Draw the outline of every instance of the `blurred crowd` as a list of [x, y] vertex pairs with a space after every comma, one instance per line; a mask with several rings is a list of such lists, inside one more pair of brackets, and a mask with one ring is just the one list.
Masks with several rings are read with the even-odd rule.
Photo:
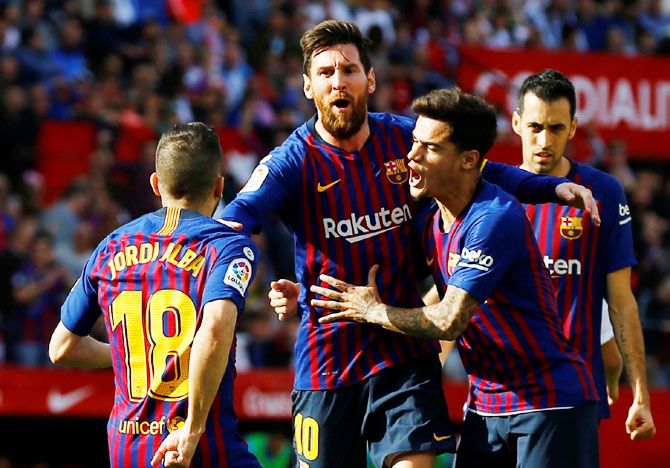
[[[60, 305], [95, 245], [109, 232], [134, 217], [158, 208], [147, 181], [152, 170], [156, 136], [176, 123], [198, 120], [222, 128], [227, 178], [225, 201], [230, 201], [261, 158], [315, 111], [302, 92], [302, 58], [298, 42], [302, 31], [326, 18], [356, 21], [370, 39], [378, 86], [369, 104], [371, 110], [407, 114], [412, 98], [432, 89], [457, 84], [458, 46], [467, 44], [498, 48], [513, 47], [608, 52], [614, 54], [670, 54], [670, 1], [516, 0], [248, 0], [244, 1], [128, 0], [0, 0], [0, 221], [0, 362], [28, 365], [49, 365], [45, 346], [58, 319]], [[617, 176], [629, 195], [634, 221], [638, 262], [635, 287], [643, 320], [652, 383], [670, 387], [670, 178], [666, 165], [648, 166], [629, 162], [625, 141], [602, 141], [594, 134], [592, 163]], [[268, 282], [279, 277], [293, 278], [292, 240], [278, 220], [270, 219], [262, 235], [255, 237], [264, 255], [238, 333], [238, 368], [289, 366], [298, 321], [277, 322], [266, 301]], [[44, 121], [77, 121], [93, 123], [96, 135], [85, 173], [74, 178], [56, 200], [46, 200], [45, 190], [50, 174], [38, 172], [37, 141]], [[120, 153], [119, 138], [128, 128], [143, 136], [142, 144]]]

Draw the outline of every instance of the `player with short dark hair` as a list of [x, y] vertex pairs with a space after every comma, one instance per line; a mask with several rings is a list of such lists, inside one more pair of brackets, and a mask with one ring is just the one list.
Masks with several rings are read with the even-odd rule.
[[[132, 221], [113, 232], [97, 246], [61, 310], [61, 322], [54, 332], [50, 345], [50, 356], [54, 363], [92, 368], [113, 366], [115, 378], [115, 400], [108, 424], [108, 439], [111, 467], [146, 467], [161, 462], [167, 467], [184, 466], [260, 467], [237, 430], [237, 418], [233, 410], [234, 334], [236, 322], [244, 307], [247, 288], [253, 278], [258, 251], [249, 238], [210, 218], [223, 192], [222, 155], [219, 140], [214, 129], [199, 122], [173, 127], [160, 138], [156, 153], [156, 169], [150, 180], [154, 193], [161, 197], [163, 208]], [[109, 337], [109, 345], [89, 336], [92, 326], [102, 314]]]
[[[522, 168], [533, 173], [561, 176], [590, 188], [600, 205], [602, 225], [596, 227], [582, 210], [552, 203], [525, 206], [553, 281], [557, 302], [565, 323], [564, 331], [569, 340], [575, 345], [591, 368], [599, 394], [599, 417], [609, 417], [608, 396], [618, 395], [618, 370], [614, 369], [614, 378], [606, 378], [600, 339], [603, 299], [606, 295], [615, 337], [620, 347], [633, 390], [633, 400], [626, 423], [626, 429], [633, 439], [645, 439], [654, 435], [655, 429], [650, 409], [650, 399], [647, 385], [643, 338], [636, 301], [631, 288], [631, 268], [636, 262], [633, 249], [632, 219], [625, 193], [616, 179], [607, 173], [565, 158], [565, 148], [577, 129], [575, 89], [571, 82], [557, 70], [547, 69], [525, 78], [519, 93], [518, 108], [513, 114], [512, 123], [514, 131], [521, 137], [523, 154]], [[616, 347], [606, 347], [602, 350], [617, 353]]]
[[[442, 300], [437, 304], [414, 309], [383, 304], [376, 286], [377, 278], [384, 275], [383, 267], [374, 266], [369, 272], [368, 287], [358, 287], [322, 274], [320, 279], [336, 289], [312, 286], [311, 291], [326, 298], [312, 300], [312, 306], [332, 309], [336, 312], [319, 320], [324, 324], [347, 320], [380, 325], [386, 329], [423, 339], [455, 340], [469, 378], [470, 387], [466, 413], [456, 458], [456, 467], [598, 467], [598, 444], [596, 416], [596, 389], [586, 364], [562, 333], [562, 320], [557, 310], [551, 284], [530, 225], [518, 201], [498, 187], [481, 180], [479, 169], [483, 157], [495, 138], [496, 110], [481, 98], [455, 89], [443, 89], [430, 92], [414, 101], [412, 109], [419, 116], [413, 133], [414, 143], [409, 155], [410, 191], [414, 198], [432, 197], [436, 200], [417, 220], [417, 229], [423, 233], [421, 244]], [[485, 135], [480, 141], [470, 139], [461, 129], [465, 121], [474, 127], [474, 134]]]

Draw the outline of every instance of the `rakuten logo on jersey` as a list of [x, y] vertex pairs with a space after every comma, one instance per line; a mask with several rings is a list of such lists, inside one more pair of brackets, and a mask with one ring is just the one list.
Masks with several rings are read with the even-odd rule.
[[459, 263], [456, 265], [460, 267], [473, 268], [487, 272], [494, 263], [494, 258], [483, 253], [481, 249], [473, 250], [464, 247], [461, 253]]
[[546, 255], [545, 255], [543, 259], [546, 267], [549, 271], [550, 275], [554, 277], [569, 275], [581, 275], [582, 266], [580, 261], [576, 259], [553, 259]]
[[378, 235], [397, 228], [412, 218], [408, 204], [406, 204], [401, 207], [397, 207], [391, 210], [384, 208], [372, 215], [368, 214], [361, 216], [352, 213], [350, 217], [344, 220], [337, 221], [331, 218], [324, 218], [323, 223], [326, 238], [343, 238], [352, 244]]

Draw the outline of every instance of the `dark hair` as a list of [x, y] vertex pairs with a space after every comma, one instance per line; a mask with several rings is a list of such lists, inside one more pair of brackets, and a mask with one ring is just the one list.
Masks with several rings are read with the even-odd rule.
[[331, 46], [347, 44], [353, 44], [358, 50], [361, 62], [364, 68], [366, 74], [371, 70], [371, 64], [369, 53], [370, 41], [362, 35], [361, 31], [355, 23], [347, 21], [326, 20], [304, 32], [300, 40], [300, 44], [303, 54], [303, 71], [308, 76], [311, 64], [313, 54]]
[[45, 229], [38, 229], [34, 234], [33, 239], [33, 243], [36, 244], [39, 242], [44, 242], [50, 247], [54, 247], [54, 237], [52, 233]]
[[518, 113], [523, 114], [523, 104], [525, 95], [529, 93], [533, 93], [540, 99], [547, 102], [552, 102], [564, 98], [568, 100], [570, 108], [570, 117], [574, 118], [576, 110], [576, 93], [573, 85], [563, 74], [556, 70], [552, 69], [546, 69], [538, 73], [528, 76], [523, 82], [519, 93], [518, 104]]
[[163, 134], [157, 145], [156, 154], [156, 171], [162, 184], [171, 196], [179, 199], [183, 198], [192, 201], [202, 200], [212, 187], [215, 181], [222, 173], [222, 165], [223, 157], [221, 147], [217, 133], [213, 128], [200, 122], [193, 122], [188, 124], [178, 125]]
[[497, 135], [497, 114], [495, 108], [481, 97], [473, 94], [464, 93], [458, 87], [434, 90], [414, 100], [412, 104], [412, 111], [417, 115], [447, 123], [451, 126], [452, 132], [449, 139], [461, 151], [477, 150], [482, 158], [493, 145]]

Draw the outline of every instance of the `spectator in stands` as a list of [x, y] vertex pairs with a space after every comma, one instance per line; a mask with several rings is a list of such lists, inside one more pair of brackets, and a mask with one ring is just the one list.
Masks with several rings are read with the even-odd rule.
[[10, 212], [9, 205], [9, 200], [11, 192], [11, 183], [9, 178], [4, 174], [0, 174], [0, 254], [6, 252], [9, 246], [9, 241], [10, 239], [16, 224], [16, 220], [14, 214]]
[[226, 108], [229, 113], [235, 113], [239, 112], [243, 100], [247, 89], [248, 82], [254, 72], [246, 60], [245, 55], [240, 43], [240, 39], [237, 35], [231, 34], [226, 37], [223, 54], [223, 61], [219, 70], [213, 70], [224, 85], [226, 101]]
[[23, 172], [35, 167], [35, 145], [39, 129], [39, 124], [32, 110], [28, 107], [26, 90], [20, 86], [12, 85], [5, 89], [0, 106], [0, 147], [3, 153], [0, 159], [0, 172], [9, 176], [13, 180], [18, 180]]
[[126, 32], [114, 19], [113, 4], [112, 0], [96, 0], [94, 17], [85, 25], [85, 41], [86, 51], [90, 66], [93, 70], [97, 70], [99, 66], [109, 54], [119, 54], [123, 57], [124, 61], [131, 55], [125, 38]]
[[663, 2], [660, 0], [649, 0], [646, 9], [641, 9], [638, 14], [637, 21], [641, 29], [649, 32], [652, 34], [656, 41], [660, 41], [667, 36], [670, 30], [670, 13], [667, 8], [663, 9]]
[[26, 259], [37, 224], [33, 217], [24, 217], [17, 219], [16, 224], [11, 233], [7, 247], [0, 252], [0, 341], [4, 341], [6, 349], [6, 358], [8, 362], [16, 362], [15, 354], [16, 344], [20, 338], [20, 325], [17, 315], [17, 311], [12, 290], [12, 278]]
[[55, 48], [58, 41], [55, 25], [47, 18], [45, 0], [27, 0], [22, 2], [22, 13], [19, 25], [20, 29], [31, 29], [37, 31], [43, 44], [44, 50], [49, 51]]
[[56, 246], [66, 243], [70, 243], [76, 226], [88, 213], [91, 207], [91, 192], [89, 182], [85, 179], [80, 179], [74, 181], [67, 190], [62, 199], [58, 201], [43, 213], [40, 220], [41, 228], [50, 233]]
[[655, 290], [655, 294], [642, 315], [643, 328], [645, 337], [645, 341], [648, 345], [648, 352], [650, 356], [650, 366], [655, 377], [656, 384], [666, 388], [670, 387], [670, 275], [666, 275]]
[[15, 318], [22, 337], [16, 344], [13, 353], [18, 364], [30, 366], [49, 364], [48, 351], [48, 345], [52, 332], [58, 323], [60, 307], [63, 302], [68, 285], [67, 276], [61, 266], [56, 263], [53, 250], [53, 238], [47, 231], [39, 231], [35, 235], [29, 248], [28, 258], [18, 269], [11, 278], [13, 298], [16, 306]]
[[92, 224], [88, 221], [82, 220], [76, 225], [72, 234], [71, 242], [59, 244], [55, 246], [54, 251], [55, 260], [63, 269], [65, 273], [65, 282], [68, 287], [71, 287], [79, 277], [84, 266], [95, 246], [94, 237], [94, 230]]
[[87, 61], [83, 51], [83, 31], [81, 22], [77, 17], [72, 17], [64, 20], [60, 27], [60, 39], [59, 44], [50, 54], [51, 58], [58, 68], [59, 75], [69, 82], [80, 79], [89, 78], [90, 72], [87, 65]]
[[41, 82], [45, 82], [59, 74], [60, 70], [58, 65], [53, 60], [44, 44], [42, 33], [38, 28], [28, 27], [22, 31], [21, 40], [21, 45], [16, 52], [16, 56], [20, 65], [20, 79], [22, 84], [29, 85]]
[[19, 63], [14, 55], [7, 53], [0, 56], [0, 94], [4, 94], [4, 91], [10, 86], [15, 85], [19, 85], [20, 71]]
[[345, 2], [341, 0], [309, 0], [302, 13], [307, 17], [307, 23], [304, 25], [309, 28], [317, 24], [326, 19], [333, 19], [343, 21], [350, 21], [352, 18], [352, 12], [350, 6]]

